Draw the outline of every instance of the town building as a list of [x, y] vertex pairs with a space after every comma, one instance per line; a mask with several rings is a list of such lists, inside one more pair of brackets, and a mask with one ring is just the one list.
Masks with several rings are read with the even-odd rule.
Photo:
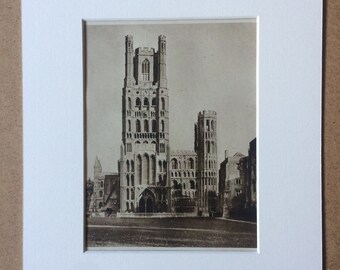
[[232, 156], [228, 157], [228, 151], [225, 151], [225, 160], [220, 164], [219, 175], [219, 192], [220, 196], [219, 200], [222, 211], [223, 217], [230, 217], [231, 213], [236, 206], [232, 204], [234, 200], [239, 196], [245, 192], [245, 184], [240, 177], [240, 173], [238, 169], [239, 160], [245, 157], [244, 155], [238, 152]]
[[249, 197], [250, 207], [256, 210], [257, 204], [257, 190], [257, 174], [256, 165], [257, 167], [256, 160], [256, 155], [257, 157], [256, 148], [256, 138], [255, 138], [250, 142], [249, 147], [249, 153], [248, 151], [249, 159], [249, 172], [250, 170], [249, 180], [250, 192]]
[[238, 152], [233, 157], [228, 157], [228, 151], [225, 152], [225, 160], [220, 164], [219, 177], [219, 195], [220, 211], [223, 217], [235, 217], [249, 220], [256, 221], [256, 146], [256, 138], [249, 143], [248, 157]]
[[[108, 172], [103, 172], [102, 169], [101, 163], [98, 157], [96, 157], [94, 165], [94, 178], [93, 182], [89, 179], [87, 184], [87, 188], [88, 196], [91, 196], [90, 203], [89, 202], [88, 212], [96, 212], [103, 211], [105, 206], [105, 209], [110, 208], [110, 211], [118, 211], [119, 207], [119, 177], [118, 173]], [[92, 193], [90, 193], [92, 188]]]
[[[90, 208], [90, 206], [92, 202], [93, 198], [94, 183], [89, 177], [86, 182], [86, 213], [89, 214]], [[92, 203], [92, 207], [93, 209], [93, 205]]]
[[256, 219], [256, 209], [257, 205], [256, 192], [256, 183], [257, 185], [256, 176], [256, 138], [249, 143], [248, 156], [241, 159], [239, 163], [239, 167], [238, 168], [240, 172], [240, 176], [245, 183], [245, 193], [246, 191], [245, 199], [245, 203], [246, 213], [249, 219], [255, 221]]

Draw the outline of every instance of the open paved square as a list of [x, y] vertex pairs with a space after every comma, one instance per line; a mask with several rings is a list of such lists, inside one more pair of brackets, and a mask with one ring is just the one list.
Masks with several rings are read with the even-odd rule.
[[257, 244], [257, 227], [255, 223], [218, 219], [193, 217], [189, 218], [90, 218], [87, 222], [87, 247], [115, 247], [155, 247], [178, 248], [184, 247], [189, 248], [197, 248], [201, 247], [210, 248], [256, 248]]

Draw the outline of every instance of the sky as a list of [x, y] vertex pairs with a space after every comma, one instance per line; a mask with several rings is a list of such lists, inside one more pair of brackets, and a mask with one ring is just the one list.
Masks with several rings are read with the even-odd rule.
[[87, 144], [87, 169], [88, 177], [93, 178], [93, 167], [96, 155], [100, 160], [104, 171], [111, 172], [118, 172], [117, 163], [120, 156], [120, 152], [122, 125], [121, 105], [122, 93], [125, 71], [125, 35], [132, 35], [134, 40], [134, 49], [140, 47], [151, 47], [157, 49], [158, 35], [166, 35], [167, 43], [167, 79], [169, 92], [170, 126], [170, 146], [172, 150], [194, 150], [194, 124], [197, 120], [198, 112], [205, 110], [215, 110], [217, 114], [217, 132], [218, 164], [224, 160], [226, 149], [230, 157], [237, 152], [247, 155], [250, 141], [256, 137], [256, 24], [254, 20], [246, 21], [207, 21], [179, 23], [169, 22], [152, 22], [126, 23], [94, 22], [86, 25], [86, 64], [87, 80], [86, 84]]

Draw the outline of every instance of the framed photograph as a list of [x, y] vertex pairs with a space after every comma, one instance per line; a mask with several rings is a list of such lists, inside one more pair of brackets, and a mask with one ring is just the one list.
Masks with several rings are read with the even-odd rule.
[[92, 21], [84, 22], [85, 50], [85, 122], [86, 154], [85, 158], [86, 178], [86, 250], [130, 248], [244, 248], [257, 250], [256, 203], [256, 46], [256, 19], [231, 20], [140, 21]]
[[23, 27], [24, 154], [24, 269], [95, 269], [148, 267], [159, 264], [165, 269], [193, 269], [205, 267], [220, 267], [240, 269], [322, 269], [321, 177], [321, 106], [322, 28], [322, 3], [318, 1], [239, 2], [217, 1], [213, 3], [178, 1], [170, 3], [151, 1], [128, 2], [108, 1], [97, 2], [63, 1], [59, 2], [45, 1], [30, 5], [29, 1], [23, 1], [22, 11]]

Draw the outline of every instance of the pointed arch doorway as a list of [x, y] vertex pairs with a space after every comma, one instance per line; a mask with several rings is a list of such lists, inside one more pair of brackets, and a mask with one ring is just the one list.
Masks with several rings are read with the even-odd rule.
[[155, 201], [155, 197], [153, 193], [148, 189], [145, 189], [141, 195], [139, 202], [139, 208], [138, 212], [143, 213], [151, 213], [155, 212], [156, 208]]

